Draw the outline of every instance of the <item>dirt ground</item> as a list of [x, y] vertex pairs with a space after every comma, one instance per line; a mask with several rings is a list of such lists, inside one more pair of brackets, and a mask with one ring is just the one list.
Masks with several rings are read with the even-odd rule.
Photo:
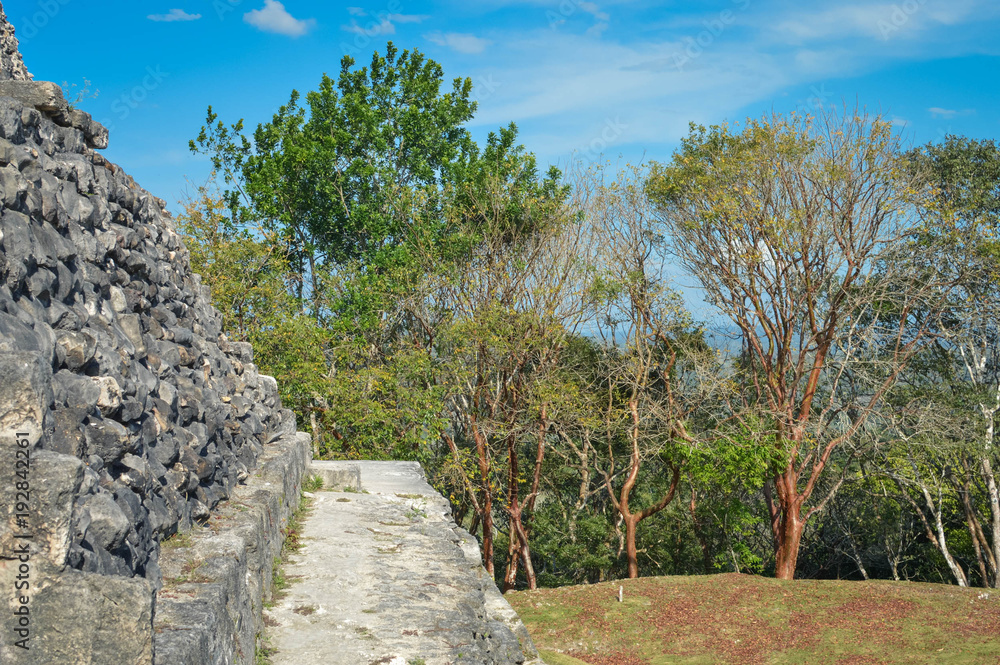
[[[723, 574], [711, 576], [645, 578], [591, 585], [508, 593], [506, 597], [520, 614], [549, 665], [647, 665], [728, 663], [742, 665], [789, 663], [865, 665], [905, 663], [977, 664], [1000, 665], [1000, 590], [966, 589], [946, 585], [880, 581], [860, 582], [799, 580], [789, 582], [747, 575]], [[617, 602], [618, 585], [624, 586], [624, 603]]]

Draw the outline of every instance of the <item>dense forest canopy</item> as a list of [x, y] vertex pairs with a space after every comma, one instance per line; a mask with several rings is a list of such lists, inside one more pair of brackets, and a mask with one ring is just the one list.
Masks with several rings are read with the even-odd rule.
[[[997, 232], [1000, 221], [1000, 148], [993, 142], [950, 136], [940, 143], [909, 150], [884, 117], [849, 108], [808, 115], [771, 115], [736, 124], [691, 128], [678, 150], [661, 161], [574, 173], [542, 172], [511, 123], [477, 145], [466, 126], [476, 110], [469, 78], [446, 83], [439, 64], [391, 45], [363, 68], [345, 56], [338, 78], [325, 77], [303, 100], [298, 94], [251, 134], [213, 114], [190, 147], [211, 157], [218, 176], [189, 201], [181, 221], [196, 269], [206, 277], [231, 337], [253, 342], [261, 368], [279, 378], [283, 397], [312, 435], [316, 458], [418, 459], [451, 503], [455, 520], [479, 538], [485, 566], [505, 589], [595, 581], [626, 576], [743, 571], [791, 577], [893, 578], [1000, 587], [1000, 505], [996, 481], [995, 417], [1000, 408], [1000, 348]], [[736, 341], [719, 348], [670, 282], [679, 269], [695, 280]]]

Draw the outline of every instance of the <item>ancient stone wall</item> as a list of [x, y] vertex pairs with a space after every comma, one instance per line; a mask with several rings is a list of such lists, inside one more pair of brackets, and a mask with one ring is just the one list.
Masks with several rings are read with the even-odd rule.
[[[282, 409], [274, 379], [258, 373], [249, 344], [231, 343], [222, 332], [221, 315], [210, 306], [209, 290], [194, 273], [165, 205], [98, 153], [108, 142], [107, 130], [85, 113], [68, 108], [58, 85], [30, 80], [0, 6], [0, 587], [1, 663], [147, 663], [153, 660], [153, 620], [158, 608], [172, 607], [173, 616], [189, 616], [177, 606], [186, 598], [200, 602], [194, 593], [156, 600], [165, 580], [159, 566], [163, 540], [209, 521], [221, 503], [238, 491], [252, 518], [239, 527], [244, 549], [243, 586], [250, 566], [269, 580], [270, 566], [281, 545], [281, 528], [296, 503], [309, 443], [296, 434], [294, 413]], [[212, 651], [222, 662], [252, 662], [254, 650], [234, 661], [233, 651], [245, 651], [259, 621], [248, 618]], [[258, 479], [261, 458], [274, 458], [281, 451], [280, 478]], [[222, 611], [239, 612], [232, 603], [260, 606], [259, 597], [222, 598]], [[185, 629], [183, 624], [159, 621], [164, 631]], [[18, 629], [28, 635], [28, 651], [17, 644]]]
[[[99, 153], [108, 143], [108, 131], [85, 113], [70, 108], [56, 84], [31, 80], [0, 4], [0, 616], [0, 663], [22, 665], [253, 665], [264, 628], [263, 603], [271, 594], [273, 568], [282, 548], [289, 517], [297, 508], [310, 457], [310, 437], [296, 431], [295, 414], [281, 407], [275, 379], [258, 373], [249, 344], [230, 342], [177, 233], [163, 203]], [[454, 570], [437, 573], [443, 592], [429, 595], [432, 584], [403, 569], [413, 596], [386, 585], [381, 567], [369, 575], [387, 596], [385, 608], [405, 606], [435, 634], [443, 616], [460, 662], [520, 663], [535, 652], [525, 631], [479, 563], [478, 549], [452, 526], [445, 502], [419, 476], [418, 490], [441, 508], [433, 523], [413, 525], [430, 557], [446, 558]], [[351, 663], [364, 654], [338, 643], [333, 646]]]

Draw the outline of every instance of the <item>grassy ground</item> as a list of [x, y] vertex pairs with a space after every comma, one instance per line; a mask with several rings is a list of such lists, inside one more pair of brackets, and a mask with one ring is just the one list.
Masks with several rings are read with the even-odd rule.
[[[662, 577], [507, 594], [508, 601], [517, 610], [549, 665], [645, 665], [729, 663], [743, 665], [788, 663], [862, 665], [905, 663], [978, 664], [1000, 665], [1000, 591], [917, 583], [821, 581], [799, 580], [791, 582], [746, 575], [726, 574], [712, 576]], [[618, 584], [624, 586], [624, 603], [617, 602]]]

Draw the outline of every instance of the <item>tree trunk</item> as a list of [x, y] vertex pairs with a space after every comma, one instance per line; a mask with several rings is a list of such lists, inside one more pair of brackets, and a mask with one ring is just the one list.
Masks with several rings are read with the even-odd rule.
[[638, 578], [636, 535], [638, 520], [635, 515], [630, 514], [626, 516], [623, 515], [626, 529], [625, 534], [625, 542], [628, 572], [628, 578], [633, 579]]
[[484, 567], [492, 577], [495, 573], [494, 561], [492, 501], [492, 491], [490, 485], [488, 451], [483, 435], [479, 430], [477, 421], [473, 417], [472, 422], [472, 431], [477, 450], [477, 459], [481, 478], [483, 499], [480, 503], [481, 507], [482, 536], [481, 545]]
[[777, 506], [772, 506], [772, 528], [777, 527], [774, 532], [776, 552], [775, 557], [775, 574], [778, 579], [789, 580], [794, 579], [801, 538], [805, 522], [801, 514], [802, 499], [798, 492], [798, 475], [790, 462], [786, 469], [774, 478], [777, 497]]
[[518, 561], [520, 550], [518, 546], [518, 538], [514, 528], [512, 518], [509, 531], [508, 558], [503, 583], [501, 590], [503, 594], [515, 587], [518, 569]]
[[321, 436], [320, 432], [320, 428], [314, 411], [310, 411], [310, 422], [312, 433], [313, 459], [320, 460], [320, 440]]
[[794, 579], [804, 522], [799, 515], [800, 509], [796, 504], [783, 509], [779, 527], [779, 538], [776, 556], [776, 567], [775, 574], [778, 579], [789, 580]]
[[[982, 461], [983, 475], [986, 481], [992, 518], [993, 572], [992, 586], [1000, 589], [1000, 495], [989, 456], [992, 446], [988, 446]], [[990, 430], [992, 440], [992, 424]]]
[[518, 538], [520, 559], [523, 566], [527, 583], [529, 589], [533, 590], [537, 589], [537, 577], [531, 560], [530, 549], [528, 543], [528, 536], [519, 512], [514, 524]]
[[508, 512], [509, 516], [508, 541], [508, 560], [502, 588], [504, 593], [514, 588], [516, 584], [518, 555], [520, 551], [519, 532], [515, 525], [520, 521], [519, 474], [518, 454], [515, 434], [511, 433], [507, 437], [507, 445], [509, 462], [508, 487]]

